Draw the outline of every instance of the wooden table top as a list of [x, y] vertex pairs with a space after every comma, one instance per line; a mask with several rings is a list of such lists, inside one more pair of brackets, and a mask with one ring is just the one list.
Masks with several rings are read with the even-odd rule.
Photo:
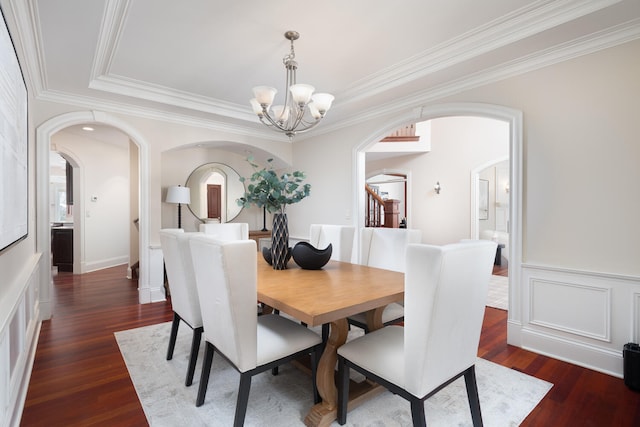
[[402, 302], [404, 295], [404, 273], [336, 261], [331, 261], [320, 270], [306, 270], [299, 268], [292, 260], [286, 270], [275, 270], [261, 258], [258, 258], [258, 298], [261, 302], [290, 315], [311, 326], [315, 326], [345, 318], [352, 315], [386, 305], [392, 302]]

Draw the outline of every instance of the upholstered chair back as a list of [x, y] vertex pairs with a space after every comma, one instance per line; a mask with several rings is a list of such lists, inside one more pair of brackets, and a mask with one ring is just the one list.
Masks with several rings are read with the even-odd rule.
[[361, 229], [360, 244], [360, 256], [359, 263], [368, 266], [401, 272], [405, 272], [406, 252], [407, 245], [421, 242], [421, 230], [413, 229], [387, 228], [370, 228], [369, 227]]
[[470, 241], [442, 246], [414, 244], [408, 246], [405, 279], [405, 300], [404, 353], [405, 363], [404, 382], [406, 390], [417, 396], [423, 396], [452, 377], [475, 364], [486, 303], [488, 285], [496, 250], [496, 243], [489, 241]]
[[249, 228], [248, 223], [207, 223], [205, 224], [200, 224], [199, 231], [203, 233], [216, 236], [217, 239], [225, 241], [234, 240], [248, 240]]
[[221, 352], [242, 372], [255, 368], [257, 364], [257, 320], [256, 311], [257, 289], [257, 253], [256, 242], [252, 240], [221, 241], [211, 235], [201, 234], [191, 237], [190, 242], [196, 281], [201, 301], [205, 339]]
[[310, 227], [310, 234], [309, 243], [313, 246], [320, 249], [325, 249], [330, 243], [332, 246], [332, 255], [330, 259], [345, 262], [352, 262], [352, 256], [355, 231], [355, 227], [351, 226], [319, 224], [312, 224]]
[[172, 308], [179, 316], [193, 328], [197, 328], [203, 326], [199, 300], [191, 257], [191, 253], [188, 241], [190, 236], [198, 233], [186, 233], [181, 229], [164, 229], [160, 231], [160, 239], [171, 296]]

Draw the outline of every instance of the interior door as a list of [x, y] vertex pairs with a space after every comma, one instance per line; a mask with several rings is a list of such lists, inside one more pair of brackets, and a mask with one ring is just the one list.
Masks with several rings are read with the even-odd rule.
[[207, 218], [221, 218], [221, 185], [213, 184], [207, 184]]

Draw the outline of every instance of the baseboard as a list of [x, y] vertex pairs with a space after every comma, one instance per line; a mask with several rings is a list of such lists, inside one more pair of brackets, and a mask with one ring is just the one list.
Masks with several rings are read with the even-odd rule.
[[122, 256], [103, 260], [91, 262], [87, 262], [83, 263], [82, 268], [82, 273], [86, 273], [100, 270], [117, 266], [124, 264], [128, 264], [129, 260], [129, 256]]
[[25, 402], [33, 366], [42, 323], [41, 321], [37, 321], [34, 329], [34, 333], [30, 342], [30, 346], [27, 358], [25, 362], [26, 363], [24, 373], [11, 418], [10, 426], [15, 427], [19, 427]]
[[157, 302], [165, 301], [166, 299], [165, 291], [163, 287], [159, 288], [138, 288], [139, 296], [139, 303], [143, 304]]
[[531, 351], [560, 360], [620, 378], [623, 378], [623, 364], [622, 349], [618, 351], [597, 347], [570, 340], [533, 330], [524, 329], [521, 331], [522, 341], [522, 348]]

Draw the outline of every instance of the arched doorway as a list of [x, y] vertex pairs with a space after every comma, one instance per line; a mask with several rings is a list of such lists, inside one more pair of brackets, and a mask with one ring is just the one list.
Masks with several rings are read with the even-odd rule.
[[452, 116], [471, 116], [491, 118], [504, 121], [509, 124], [509, 172], [510, 190], [509, 195], [510, 205], [509, 222], [511, 231], [509, 253], [509, 319], [516, 321], [521, 318], [521, 309], [517, 303], [520, 299], [520, 294], [522, 223], [522, 115], [520, 111], [500, 106], [485, 104], [458, 103], [435, 105], [414, 110], [399, 118], [374, 134], [355, 147], [353, 154], [355, 176], [353, 192], [355, 196], [353, 211], [358, 213], [356, 221], [357, 229], [364, 227], [364, 195], [366, 166], [365, 161], [365, 151], [388, 133], [408, 123], [428, 120], [436, 118]]
[[[42, 319], [48, 319], [51, 315], [51, 291], [52, 287], [51, 266], [51, 241], [49, 217], [49, 158], [51, 139], [54, 134], [69, 126], [87, 123], [99, 123], [112, 126], [129, 136], [130, 140], [137, 145], [139, 152], [139, 210], [141, 219], [149, 215], [148, 144], [138, 132], [127, 123], [106, 113], [85, 111], [64, 114], [50, 119], [36, 129], [36, 162], [38, 166], [36, 188], [37, 197], [36, 204], [36, 215], [38, 219], [36, 226], [37, 232], [36, 250], [42, 253], [44, 258], [42, 271], [40, 271], [42, 287], [40, 291], [40, 306]], [[141, 223], [139, 229], [140, 264], [139, 285], [139, 302], [144, 303], [159, 299], [159, 295], [153, 294], [154, 290], [150, 286], [149, 278], [151, 273], [150, 268], [149, 231], [149, 224]]]

